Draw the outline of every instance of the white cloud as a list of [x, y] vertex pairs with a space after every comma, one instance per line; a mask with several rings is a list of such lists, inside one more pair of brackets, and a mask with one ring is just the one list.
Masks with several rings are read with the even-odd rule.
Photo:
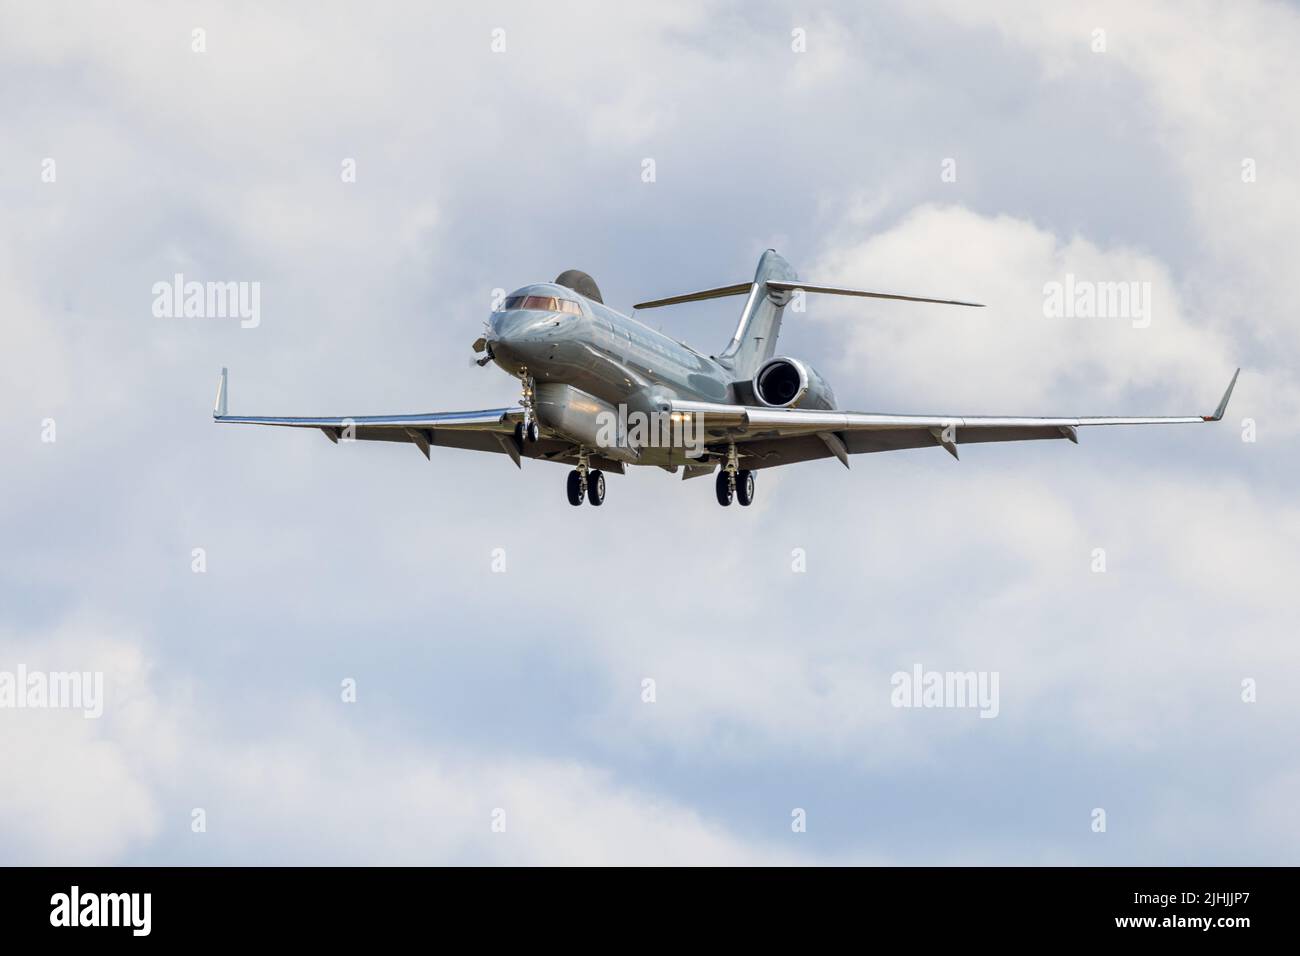
[[0, 638], [0, 668], [13, 674], [21, 664], [28, 672], [101, 672], [104, 683], [103, 715], [88, 720], [79, 709], [0, 709], [0, 749], [5, 753], [5, 770], [0, 782], [0, 851], [6, 861], [51, 864], [110, 863], [134, 846], [157, 835], [161, 824], [159, 806], [150, 780], [166, 770], [175, 755], [174, 727], [150, 690], [147, 667], [138, 644], [129, 637], [102, 637], [85, 621], [37, 639]]
[[[1291, 159], [1300, 152], [1300, 125], [1294, 121], [1295, 76], [1293, 51], [1300, 40], [1300, 15], [1290, 6], [1268, 3], [1092, 4], [1085, 10], [1024, 2], [973, 5], [942, 0], [914, 9], [976, 27], [992, 27], [1010, 43], [1034, 53], [1050, 75], [1074, 78], [1124, 71], [1139, 79], [1170, 168], [1182, 179], [1182, 191], [1198, 222], [1197, 240], [1207, 254], [1208, 274], [1195, 283], [1196, 296], [1224, 327], [1244, 326], [1264, 344], [1284, 350], [1292, 366], [1300, 343], [1300, 326], [1293, 307], [1293, 275], [1286, 256], [1274, 253], [1300, 243], [1300, 226], [1292, 212], [1300, 201], [1300, 173]], [[1106, 29], [1107, 51], [1100, 55], [1091, 51], [1092, 30]], [[1242, 159], [1257, 160], [1258, 181], [1242, 182]]]
[[[911, 294], [971, 299], [987, 304], [985, 309], [820, 299], [810, 304], [810, 316], [834, 325], [835, 335], [848, 343], [839, 371], [867, 370], [874, 387], [885, 393], [927, 391], [957, 405], [951, 412], [1025, 414], [1108, 414], [1140, 387], [1168, 395], [1167, 402], [1182, 401], [1181, 407], [1132, 409], [1133, 413], [1210, 413], [1233, 368], [1234, 347], [1224, 334], [1191, 321], [1168, 269], [1152, 255], [1126, 247], [1103, 248], [1081, 236], [1064, 241], [1029, 222], [1002, 216], [982, 216], [960, 207], [925, 206], [915, 210], [890, 230], [855, 242], [856, 229], [844, 228], [829, 236], [826, 251], [807, 273], [819, 281]], [[1150, 327], [1143, 317], [1050, 317], [1044, 314], [1047, 283], [1064, 283], [1069, 275], [1082, 282], [1150, 284]], [[1094, 401], [1092, 408], [1061, 408], [1060, 401]]]
[[[493, 61], [485, 13], [452, 10], [443, 21], [397, 6], [161, 9], [8, 5], [0, 35], [9, 91], [40, 85], [39, 110], [11, 91], [14, 174], [5, 176], [0, 268], [7, 496], [0, 509], [4, 652], [42, 661], [61, 647], [115, 674], [120, 706], [98, 723], [60, 713], [0, 714], [0, 735], [19, 772], [0, 781], [2, 858], [35, 862], [773, 862], [787, 860], [1087, 860], [1050, 816], [1111, 787], [1133, 801], [1109, 845], [1120, 859], [1158, 863], [1208, 821], [1221, 828], [1205, 859], [1277, 859], [1296, 843], [1267, 833], [1294, 788], [1296, 511], [1288, 485], [1297, 409], [1287, 251], [1295, 247], [1289, 68], [1295, 15], [1280, 8], [1102, 8], [1109, 58], [1086, 51], [1093, 18], [1017, 6], [1000, 13], [940, 7], [959, 24], [843, 12], [809, 19], [809, 53], [789, 52], [790, 17], [724, 5], [501, 10], [511, 52]], [[784, 334], [830, 377], [847, 406], [982, 413], [1209, 412], [1236, 363], [1246, 366], [1229, 416], [1259, 419], [1260, 442], [1240, 443], [1236, 422], [1136, 433], [1094, 430], [1068, 442], [872, 456], [763, 473], [756, 508], [718, 510], [708, 485], [650, 473], [612, 479], [606, 508], [570, 510], [560, 492], [563, 469], [443, 450], [429, 465], [409, 447], [334, 447], [319, 435], [212, 429], [206, 420], [216, 368], [232, 366], [232, 409], [289, 413], [480, 407], [511, 399], [512, 383], [465, 363], [492, 290], [593, 259], [610, 299], [675, 290], [681, 266], [717, 281], [774, 235], [806, 278], [987, 301], [986, 311], [816, 298]], [[1127, 137], [1167, 158], [1106, 199], [1131, 204], [1173, 175], [1171, 217], [1136, 239], [1078, 228], [1095, 197], [1067, 195], [1041, 216], [1034, 194], [980, 188], [995, 169], [1024, 169], [1024, 142], [1000, 139], [1024, 115], [1043, 121], [1121, 72], [1139, 95], [1113, 105]], [[255, 333], [149, 319], [149, 285], [178, 268], [264, 282], [264, 324]], [[890, 709], [889, 674], [912, 665], [1003, 672], [1000, 718]], [[1153, 324], [1044, 318], [1042, 285], [1065, 276], [1152, 283]], [[695, 344], [730, 334], [735, 311], [666, 315]], [[1203, 765], [1255, 776], [1259, 794], [1201, 787]], [[327, 699], [340, 671], [367, 675], [356, 711]], [[821, 801], [807, 842], [789, 842], [788, 805]], [[1049, 82], [1031, 88], [991, 33], [1040, 62]], [[1061, 148], [1061, 178], [1086, 179], [1099, 154]], [[939, 192], [937, 161], [951, 149], [964, 157], [959, 188]], [[1234, 180], [1247, 148], [1260, 154], [1260, 183]], [[660, 159], [660, 182], [644, 189], [636, 177], [643, 155]], [[964, 795], [1010, 813], [961, 818]], [[196, 20], [210, 29], [206, 60], [188, 52]], [[61, 160], [57, 187], [34, 179], [50, 151]], [[59, 444], [39, 444], [39, 420], [59, 416]], [[507, 546], [511, 571], [491, 576], [486, 555]], [[1237, 700], [1244, 676], [1261, 680], [1259, 705]], [[338, 182], [340, 159], [356, 155], [358, 183]], [[194, 805], [209, 810], [209, 833], [188, 832]], [[193, 546], [208, 548], [208, 574], [189, 573]], [[1109, 550], [1107, 575], [1088, 570], [1096, 546]], [[658, 680], [658, 703], [639, 702], [643, 677]], [[794, 546], [807, 549], [809, 573], [790, 573]], [[508, 810], [507, 834], [487, 829], [496, 806]]]
[[[369, 731], [356, 727], [357, 705], [302, 699], [291, 702], [289, 723], [247, 740], [222, 731], [222, 709], [240, 704], [239, 688], [211, 686], [203, 697], [194, 697], [192, 684], [147, 662], [137, 640], [99, 636], [94, 621], [72, 621], [53, 634], [0, 640], [0, 670], [103, 672], [106, 692], [102, 716], [86, 720], [80, 710], [0, 709], [0, 747], [6, 755], [0, 784], [0, 856], [11, 863], [88, 865], [121, 863], [154, 841], [185, 862], [257, 859], [264, 862], [540, 864], [745, 865], [798, 861], [797, 844], [751, 843], [730, 834], [725, 820], [711, 820], [666, 798], [619, 783], [612, 773], [581, 762], [478, 753], [398, 741], [376, 747]], [[191, 832], [191, 810], [205, 810], [207, 832]], [[490, 829], [495, 809], [505, 810], [505, 833]]]
[[[344, 863], [428, 864], [439, 863], [542, 865], [746, 865], [798, 861], [795, 841], [782, 848], [775, 839], [754, 844], [729, 834], [725, 821], [709, 820], [673, 802], [618, 783], [610, 774], [575, 761], [441, 754], [398, 746], [377, 754], [367, 737], [348, 728], [346, 718], [316, 712], [316, 729], [294, 726], [311, 736], [285, 736], [268, 743], [251, 742], [220, 756], [220, 772], [211, 778], [214, 811], [207, 836], [232, 856], [268, 854], [272, 859]], [[494, 816], [504, 821], [504, 832], [492, 832]]]

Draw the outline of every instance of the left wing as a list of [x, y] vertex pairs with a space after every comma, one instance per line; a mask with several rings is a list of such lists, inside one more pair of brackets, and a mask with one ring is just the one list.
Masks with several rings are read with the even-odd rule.
[[[429, 459], [431, 445], [507, 454], [520, 467], [521, 457], [561, 462], [576, 461], [576, 449], [570, 442], [544, 438], [536, 442], [519, 442], [514, 427], [523, 420], [523, 409], [518, 406], [484, 410], [369, 416], [334, 417], [234, 416], [227, 412], [227, 370], [222, 368], [212, 417], [215, 422], [320, 429], [333, 443], [342, 440], [406, 442], [414, 444]], [[620, 463], [593, 458], [603, 470], [621, 474], [623, 469]]]
[[746, 461], [743, 468], [763, 468], [833, 455], [848, 467], [848, 455], [920, 447], [942, 447], [957, 458], [957, 444], [1064, 438], [1077, 443], [1077, 428], [1086, 426], [1200, 423], [1222, 420], [1240, 370], [1235, 373], [1213, 415], [1136, 417], [1018, 417], [895, 415], [857, 412], [786, 409], [686, 401], [672, 401], [673, 415], [700, 416], [708, 445], [733, 440]]

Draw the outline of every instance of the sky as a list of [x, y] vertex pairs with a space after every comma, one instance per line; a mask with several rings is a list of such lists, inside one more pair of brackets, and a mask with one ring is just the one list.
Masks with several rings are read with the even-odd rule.
[[[1300, 239], [1299, 8], [1283, 3], [675, 3], [632, 4], [0, 3], [0, 671], [102, 673], [104, 710], [0, 707], [0, 864], [1295, 864], [1300, 857], [1298, 421], [1300, 334], [1292, 286]], [[209, 418], [218, 370], [229, 366], [231, 413], [352, 415], [500, 407], [517, 399], [517, 382], [469, 360], [496, 293], [582, 268], [612, 306], [747, 280], [764, 248], [776, 247], [808, 281], [987, 302], [983, 311], [822, 296], [786, 319], [779, 351], [817, 366], [844, 407], [862, 411], [1015, 415], [1208, 414], [1240, 366], [1229, 413], [1218, 425], [1086, 430], [1070, 442], [963, 446], [960, 463], [936, 447], [763, 471], [753, 508], [718, 508], [711, 485], [649, 468], [610, 478], [603, 508], [568, 506], [562, 466], [390, 443], [332, 444], [316, 431], [215, 427]], [[155, 283], [188, 279], [259, 284], [259, 321], [155, 315]], [[915, 670], [997, 675], [998, 709], [895, 707], [895, 675]], [[1149, 289], [1150, 319], [1047, 315], [1045, 288], [1068, 277]], [[651, 312], [646, 321], [706, 352], [730, 340], [740, 299]]]

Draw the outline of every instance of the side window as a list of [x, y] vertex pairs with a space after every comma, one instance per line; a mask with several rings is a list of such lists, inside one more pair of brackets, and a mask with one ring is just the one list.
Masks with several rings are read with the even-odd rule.
[[582, 311], [580, 306], [576, 301], [560, 299], [559, 302], [559, 310], [566, 313], [577, 315], [581, 315]]

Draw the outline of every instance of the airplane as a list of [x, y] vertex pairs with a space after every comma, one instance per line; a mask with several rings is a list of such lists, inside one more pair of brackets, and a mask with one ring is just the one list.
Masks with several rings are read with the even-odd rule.
[[605, 473], [624, 474], [628, 466], [655, 466], [688, 479], [714, 474], [717, 503], [749, 506], [755, 498], [755, 471], [831, 457], [848, 467], [851, 455], [925, 447], [942, 448], [957, 459], [959, 444], [1064, 438], [1077, 444], [1080, 426], [1217, 422], [1222, 419], [1240, 370], [1234, 374], [1213, 415], [1148, 417], [1046, 417], [890, 414], [840, 410], [827, 380], [805, 361], [775, 354], [784, 309], [797, 294], [824, 294], [974, 307], [979, 303], [849, 289], [804, 283], [785, 259], [770, 248], [761, 255], [753, 280], [635, 304], [637, 311], [730, 296], [746, 297], [732, 340], [719, 355], [706, 355], [605, 305], [594, 279], [579, 270], [567, 270], [553, 282], [527, 285], [506, 296], [472, 346], [479, 366], [493, 362], [521, 382], [517, 405], [483, 410], [342, 417], [237, 416], [228, 414], [227, 370], [222, 368], [213, 415], [216, 422], [320, 429], [333, 442], [357, 440], [413, 443], [427, 459], [434, 445], [505, 454], [520, 468], [522, 458], [570, 464], [565, 493], [572, 506], [605, 502]]

